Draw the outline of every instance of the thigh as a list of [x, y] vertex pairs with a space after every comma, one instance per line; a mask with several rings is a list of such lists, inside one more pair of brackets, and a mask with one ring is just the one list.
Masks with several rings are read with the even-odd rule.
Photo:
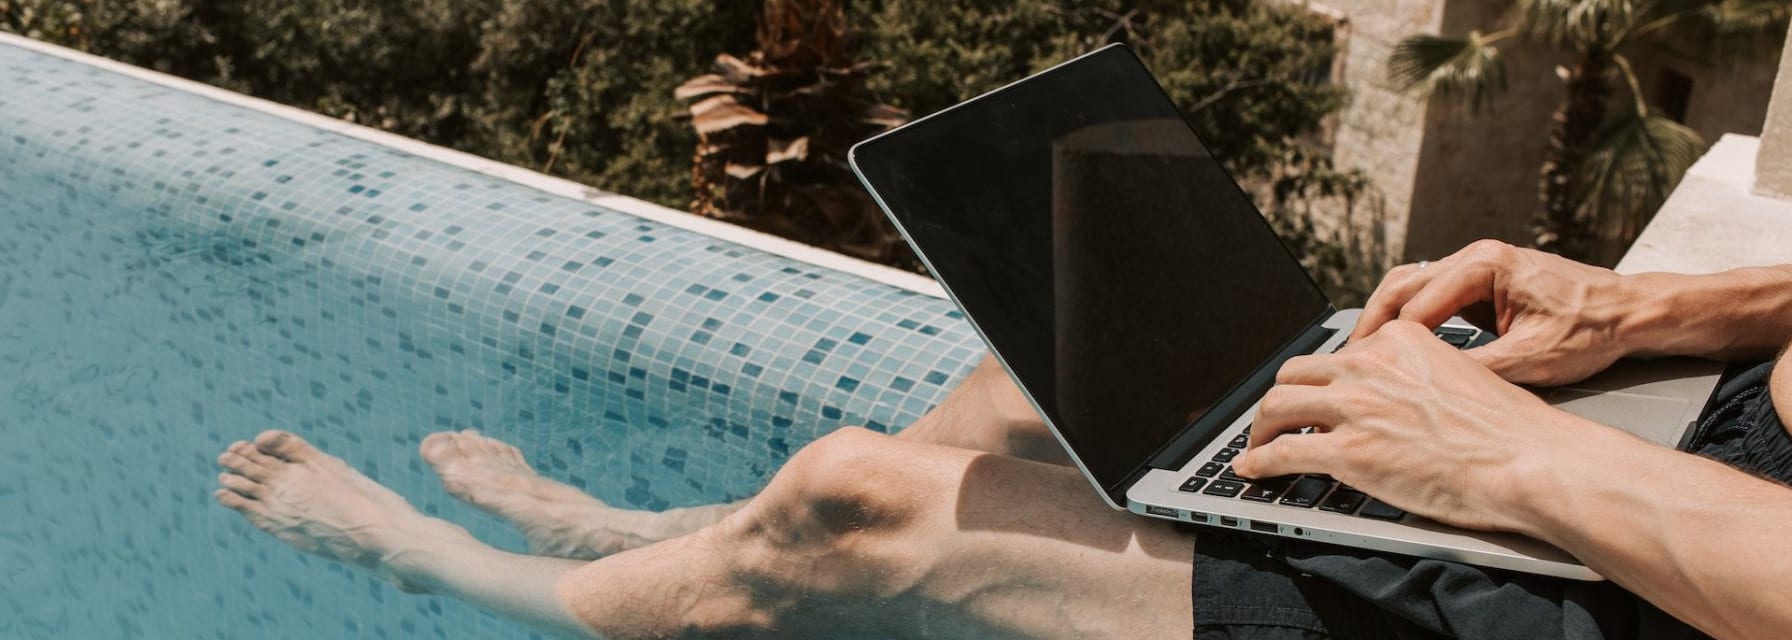
[[1107, 508], [1077, 472], [1069, 468], [846, 429], [808, 445], [743, 509], [699, 532], [599, 560], [567, 576], [559, 591], [571, 611], [606, 637], [658, 637], [694, 633], [708, 637], [829, 638], [853, 630], [881, 637], [1041, 638], [1186, 636], [1191, 630], [1189, 599], [1193, 538], [1167, 525]]
[[[746, 519], [796, 525], [795, 541], [828, 541], [804, 551], [802, 543], [767, 549], [758, 566], [771, 569], [764, 581], [802, 583], [839, 596], [830, 599], [867, 620], [890, 615], [879, 630], [898, 635], [921, 632], [912, 626], [927, 620], [926, 634], [971, 637], [1158, 637], [1187, 635], [1191, 629], [1189, 600], [1193, 537], [1165, 522], [1142, 518], [1108, 507], [1079, 472], [1067, 467], [850, 430], [832, 436], [799, 454], [746, 513]], [[791, 563], [786, 555], [793, 552], [831, 562]]]

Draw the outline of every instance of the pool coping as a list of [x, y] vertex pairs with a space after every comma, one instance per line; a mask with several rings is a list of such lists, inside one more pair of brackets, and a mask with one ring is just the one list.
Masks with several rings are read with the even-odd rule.
[[0, 44], [77, 62], [136, 79], [375, 144], [556, 195], [723, 240], [812, 265], [846, 273], [913, 292], [944, 299], [945, 291], [931, 278], [822, 249], [714, 219], [671, 208], [516, 166], [243, 94], [10, 33], [0, 32]]

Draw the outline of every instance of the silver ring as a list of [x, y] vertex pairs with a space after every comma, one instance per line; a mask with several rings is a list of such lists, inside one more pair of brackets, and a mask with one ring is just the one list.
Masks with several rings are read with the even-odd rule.
[[1417, 269], [1422, 269], [1426, 267], [1430, 262], [1427, 260], [1422, 260], [1417, 263]]

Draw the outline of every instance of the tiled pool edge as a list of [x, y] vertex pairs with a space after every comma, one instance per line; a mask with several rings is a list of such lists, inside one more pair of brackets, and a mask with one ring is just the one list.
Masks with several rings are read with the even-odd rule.
[[[501, 547], [521, 549], [510, 527], [449, 497], [416, 452], [428, 432], [471, 427], [520, 447], [540, 472], [620, 507], [653, 510], [749, 497], [804, 442], [846, 424], [896, 431], [937, 402], [982, 354], [982, 344], [949, 301], [574, 198], [62, 56], [0, 43], [0, 247], [0, 361], [9, 364], [0, 403], [0, 439], [10, 442], [0, 483], [0, 551], [15, 589], [0, 594], [0, 637], [525, 638], [527, 631], [449, 600], [403, 597], [376, 579], [290, 552], [210, 500], [220, 448], [270, 425], [293, 429], [414, 503]], [[107, 615], [92, 615], [95, 601], [114, 603]]]
[[376, 144], [548, 193], [739, 244], [754, 249], [937, 298], [946, 298], [943, 289], [928, 277], [846, 256], [717, 220], [707, 218], [512, 165], [262, 99], [1, 31], [0, 45], [11, 46], [88, 65], [175, 90], [191, 93], [205, 98]]

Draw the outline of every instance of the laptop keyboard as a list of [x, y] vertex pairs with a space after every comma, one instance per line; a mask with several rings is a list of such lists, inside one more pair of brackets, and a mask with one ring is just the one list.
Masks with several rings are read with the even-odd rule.
[[[1248, 426], [1179, 486], [1179, 491], [1306, 509], [1316, 509], [1328, 512], [1382, 520], [1397, 520], [1406, 515], [1404, 511], [1373, 498], [1326, 475], [1310, 474], [1269, 478], [1253, 481], [1236, 475], [1229, 464], [1248, 444], [1250, 430]], [[1493, 335], [1472, 329], [1446, 326], [1438, 328], [1434, 333], [1443, 340], [1461, 350], [1490, 342]]]

